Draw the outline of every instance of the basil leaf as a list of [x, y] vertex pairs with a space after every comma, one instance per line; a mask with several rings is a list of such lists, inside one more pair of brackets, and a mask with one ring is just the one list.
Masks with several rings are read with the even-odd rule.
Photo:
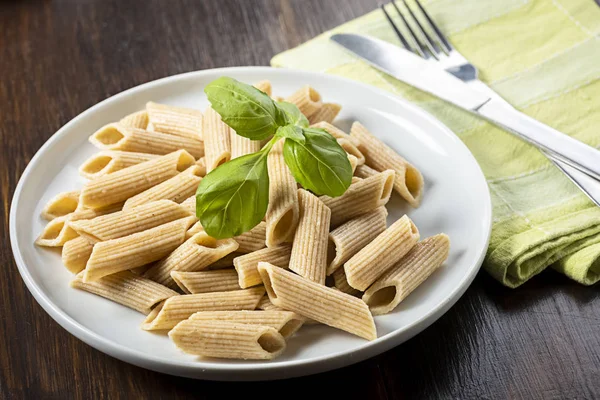
[[225, 163], [212, 171], [201, 180], [196, 193], [196, 214], [206, 232], [211, 236], [218, 239], [234, 237], [250, 230], [262, 221], [267, 209], [269, 198], [269, 179], [267, 171], [267, 155], [272, 145], [267, 147], [267, 151], [262, 151], [240, 157]]
[[287, 102], [276, 102], [276, 106], [282, 111], [287, 122], [289, 124], [297, 125], [304, 128], [309, 126], [309, 122], [307, 118], [300, 111], [297, 106], [291, 103]]
[[306, 140], [300, 127], [295, 125], [285, 125], [287, 126], [281, 127], [277, 130], [276, 137], [283, 138], [288, 138], [294, 141], [301, 143], [305, 143], [305, 139]]
[[303, 134], [305, 138], [305, 143], [299, 143], [295, 141], [286, 139], [284, 146], [284, 159], [296, 181], [305, 188], [318, 195], [327, 195], [331, 197], [341, 196], [351, 184], [352, 174], [352, 169], [346, 153], [337, 142], [337, 140], [323, 129], [309, 128], [303, 128]]
[[221, 77], [208, 84], [204, 90], [214, 110], [219, 113], [223, 121], [236, 131], [238, 135], [254, 140], [262, 140], [274, 134], [279, 126], [285, 125], [285, 118], [282, 111], [276, 106], [274, 101], [264, 93], [252, 86], [228, 77]]

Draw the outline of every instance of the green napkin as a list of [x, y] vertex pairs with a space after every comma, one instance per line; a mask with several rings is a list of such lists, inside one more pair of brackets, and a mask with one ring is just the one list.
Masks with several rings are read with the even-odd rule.
[[[510, 287], [517, 287], [549, 266], [583, 284], [591, 285], [600, 279], [600, 209], [592, 203], [536, 149], [496, 127], [374, 69], [327, 40], [332, 33], [351, 32], [369, 35], [401, 45], [379, 9], [368, 14], [325, 33], [298, 47], [275, 56], [272, 60], [272, 66], [298, 68], [329, 73], [371, 84], [414, 102], [438, 118], [454, 131], [469, 148], [478, 161], [487, 179], [493, 202], [493, 231], [484, 267], [495, 279]], [[516, 107], [532, 117], [593, 146], [600, 146], [600, 8], [591, 0], [422, 0], [429, 12], [459, 51], [479, 68], [480, 78]]]

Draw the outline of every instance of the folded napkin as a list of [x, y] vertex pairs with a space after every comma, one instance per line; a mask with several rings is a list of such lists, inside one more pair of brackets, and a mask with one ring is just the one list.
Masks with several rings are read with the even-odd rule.
[[[417, 104], [438, 118], [457, 134], [477, 159], [487, 179], [493, 202], [493, 230], [484, 268], [495, 278], [509, 287], [517, 287], [549, 266], [583, 284], [591, 285], [600, 279], [600, 209], [591, 202], [535, 148], [488, 123], [378, 71], [344, 51], [328, 40], [332, 33], [351, 32], [369, 35], [400, 45], [399, 41], [379, 9], [325, 33], [298, 47], [275, 56], [272, 60], [272, 66], [305, 69], [339, 75], [387, 90]], [[600, 146], [600, 8], [591, 0], [420, 0], [456, 48], [480, 69], [480, 78], [516, 107], [532, 117], [593, 146]]]

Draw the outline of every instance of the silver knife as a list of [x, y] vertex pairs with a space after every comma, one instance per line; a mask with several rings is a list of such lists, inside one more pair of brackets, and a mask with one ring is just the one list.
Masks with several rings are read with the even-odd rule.
[[[600, 180], [600, 152], [594, 148], [576, 140], [518, 111], [502, 100], [476, 90], [445, 71], [408, 51], [381, 40], [354, 34], [336, 34], [331, 37], [332, 40], [379, 69], [392, 76], [422, 90], [432, 94], [459, 107], [483, 117], [558, 157], [567, 164], [564, 169], [571, 167]], [[572, 178], [579, 187], [582, 181]]]

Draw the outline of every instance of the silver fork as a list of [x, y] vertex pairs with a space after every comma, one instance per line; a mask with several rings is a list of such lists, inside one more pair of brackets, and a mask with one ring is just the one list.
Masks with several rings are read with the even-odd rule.
[[[411, 7], [406, 0], [401, 0], [406, 11], [402, 12], [395, 2], [390, 2], [406, 29], [404, 35], [384, 6], [380, 6], [390, 24], [405, 48], [445, 70], [475, 89], [486, 94], [491, 97], [503, 102], [507, 106], [512, 107], [509, 103], [478, 78], [478, 69], [453, 47], [418, 0], [413, 0], [417, 7]], [[570, 166], [548, 151], [540, 149], [546, 157], [588, 196], [596, 205], [600, 206], [600, 182], [586, 174]], [[419, 14], [429, 27], [429, 30], [424, 27], [424, 23], [416, 15]]]

